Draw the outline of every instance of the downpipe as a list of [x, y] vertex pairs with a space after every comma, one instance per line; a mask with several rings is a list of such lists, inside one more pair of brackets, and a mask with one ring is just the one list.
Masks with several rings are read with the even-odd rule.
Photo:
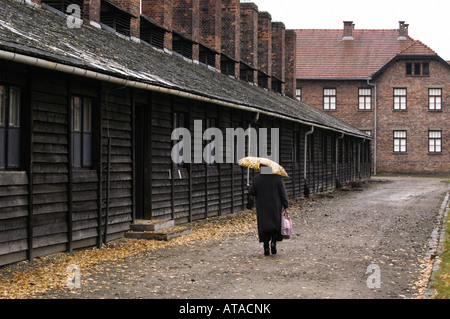
[[340, 180], [339, 179], [338, 160], [338, 155], [339, 147], [338, 149], [339, 141], [340, 139], [341, 141], [344, 137], [344, 134], [340, 135], [342, 136], [336, 138], [336, 142], [335, 149], [336, 147], [335, 158], [335, 185], [337, 189], [342, 188], [342, 184]]
[[310, 193], [310, 190], [308, 185], [307, 174], [307, 157], [308, 143], [307, 145], [308, 136], [314, 133], [314, 126], [311, 126], [311, 130], [306, 132], [305, 135], [305, 141], [304, 146], [305, 144], [304, 151], [304, 172], [303, 170], [304, 176], [305, 185], [304, 188], [304, 193], [305, 197], [309, 197]]
[[373, 162], [374, 163], [373, 172], [375, 177], [377, 174], [377, 85], [372, 83], [370, 83], [371, 78], [367, 78], [367, 84], [370, 86], [374, 87], [374, 132], [373, 136], [374, 150], [374, 155]]
[[[248, 129], [249, 129], [249, 133], [248, 136], [249, 136], [248, 140], [249, 142], [248, 147], [248, 151], [247, 156], [250, 156], [251, 140], [251, 135], [250, 129], [252, 126], [252, 124], [256, 124], [259, 119], [260, 114], [261, 113], [257, 112], [254, 118], [249, 124]], [[250, 185], [250, 169], [251, 168], [247, 167], [247, 187], [251, 186]]]

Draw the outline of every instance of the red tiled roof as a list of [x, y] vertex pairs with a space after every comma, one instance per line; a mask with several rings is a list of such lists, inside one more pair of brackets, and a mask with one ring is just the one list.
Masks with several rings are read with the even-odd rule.
[[427, 46], [420, 41], [416, 40], [407, 47], [400, 52], [399, 54], [404, 55], [436, 55], [437, 53]]
[[364, 79], [369, 77], [377, 71], [398, 54], [437, 54], [420, 41], [416, 41], [407, 35], [406, 40], [398, 40], [399, 33], [398, 30], [353, 30], [353, 40], [343, 40], [343, 30], [299, 29], [295, 30], [297, 37], [297, 64], [296, 66], [297, 78], [312, 79]]

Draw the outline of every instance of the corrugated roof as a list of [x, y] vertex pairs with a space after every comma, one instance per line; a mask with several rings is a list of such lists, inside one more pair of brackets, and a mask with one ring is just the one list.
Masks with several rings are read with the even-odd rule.
[[297, 37], [297, 61], [296, 70], [297, 78], [312, 79], [364, 79], [369, 77], [376, 72], [387, 63], [399, 54], [431, 54], [436, 55], [435, 52], [419, 41], [415, 41], [408, 35], [405, 40], [398, 40], [399, 30], [353, 30], [353, 40], [343, 40], [343, 30], [329, 30], [307, 29], [305, 30], [295, 30]]
[[178, 57], [158, 51], [148, 46], [118, 37], [110, 32], [86, 25], [78, 29], [68, 27], [65, 19], [39, 7], [31, 7], [12, 0], [1, 0], [0, 13], [0, 50], [14, 52], [55, 62], [139, 82], [177, 90], [211, 98], [220, 101], [228, 102], [270, 112], [275, 115], [279, 115], [313, 124], [317, 124], [354, 135], [368, 137], [364, 133], [350, 125], [309, 105], [227, 76], [194, 63], [189, 63]]

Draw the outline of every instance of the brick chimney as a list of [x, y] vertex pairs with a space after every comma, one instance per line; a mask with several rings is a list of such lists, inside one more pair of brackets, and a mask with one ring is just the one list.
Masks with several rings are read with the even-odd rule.
[[195, 43], [192, 49], [192, 59], [198, 61], [199, 57], [199, 45], [198, 47], [200, 24], [200, 17], [199, 13], [200, 9], [200, 0], [177, 0], [173, 2], [173, 30], [190, 39]]
[[[142, 0], [142, 14], [153, 20], [168, 30], [172, 30], [173, 16], [173, 0]], [[172, 32], [165, 32], [164, 39], [164, 48], [168, 50], [168, 51], [172, 51]]]
[[257, 69], [258, 63], [258, 7], [253, 3], [241, 3], [241, 28], [240, 32], [241, 36], [241, 60], [253, 67]]
[[399, 21], [399, 28], [398, 32], [399, 32], [398, 40], [406, 40], [408, 35], [408, 30], [409, 24], [405, 24], [405, 21]]
[[285, 94], [290, 97], [295, 99], [296, 85], [296, 36], [295, 31], [290, 29], [291, 30], [286, 30], [285, 35], [285, 46], [286, 44], [285, 57], [286, 68], [285, 79]]
[[344, 24], [343, 36], [342, 40], [352, 40], [354, 39], [353, 35], [354, 27], [353, 21], [345, 21], [343, 22]]
[[[221, 0], [200, 0], [200, 42], [204, 44], [210, 48], [220, 53], [221, 51], [222, 15]], [[220, 69], [220, 55], [216, 53], [216, 69]]]
[[272, 69], [272, 58], [271, 60], [272, 52], [272, 21], [271, 15], [267, 12], [259, 12], [258, 19], [258, 65], [260, 70], [266, 74], [271, 75]]
[[[285, 68], [285, 26], [283, 22], [272, 22], [272, 77], [275, 77], [278, 82], [280, 82], [281, 87], [278, 91], [284, 95]], [[274, 79], [272, 79], [272, 83], [274, 83]], [[272, 86], [272, 89], [277, 89]]]
[[[221, 42], [222, 52], [227, 56], [236, 61], [240, 61], [240, 0], [222, 0], [222, 37]], [[239, 63], [235, 63], [235, 76], [239, 78]]]

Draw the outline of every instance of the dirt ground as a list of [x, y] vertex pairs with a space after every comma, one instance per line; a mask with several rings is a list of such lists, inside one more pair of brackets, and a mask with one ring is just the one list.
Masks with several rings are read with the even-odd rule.
[[[33, 298], [160, 298], [165, 299], [176, 298], [205, 299], [222, 298], [257, 299], [287, 298], [417, 298], [424, 266], [423, 259], [427, 254], [431, 234], [437, 223], [437, 215], [445, 195], [449, 190], [448, 178], [382, 177], [370, 181], [350, 190], [341, 190], [328, 194], [315, 196], [298, 209], [290, 209], [294, 230], [292, 238], [278, 244], [278, 255], [264, 256], [262, 245], [257, 241], [256, 229], [221, 240], [201, 240], [193, 243], [141, 253], [122, 260], [104, 262], [82, 277], [81, 287], [72, 289], [55, 289], [33, 296]], [[379, 277], [380, 288], [368, 287], [368, 280], [374, 284]], [[366, 270], [372, 264], [371, 271]]]

